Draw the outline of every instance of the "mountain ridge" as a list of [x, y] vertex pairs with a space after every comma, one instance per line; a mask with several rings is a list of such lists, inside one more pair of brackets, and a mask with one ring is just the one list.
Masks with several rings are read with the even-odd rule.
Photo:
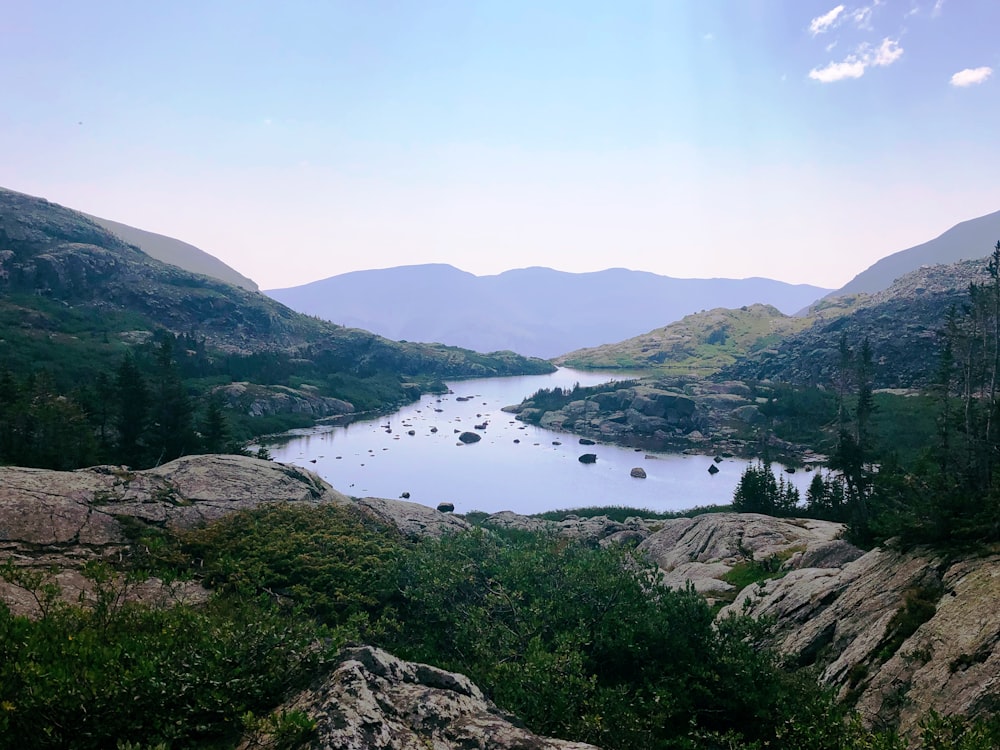
[[548, 359], [568, 351], [628, 338], [699, 310], [725, 306], [734, 307], [762, 302], [791, 313], [823, 295], [825, 289], [809, 285], [793, 285], [756, 276], [748, 279], [678, 279], [649, 272], [617, 268], [575, 274], [539, 266], [512, 270], [489, 276], [477, 276], [447, 264], [418, 264], [351, 272], [293, 287], [265, 290], [265, 294], [301, 312], [342, 324], [361, 327], [398, 340], [437, 341], [462, 347], [474, 341], [485, 350], [511, 350]]
[[833, 297], [862, 293], [873, 293], [887, 289], [896, 279], [925, 265], [946, 264], [985, 257], [1000, 236], [1000, 210], [958, 223], [933, 239], [883, 257], [839, 289], [826, 296]]
[[127, 243], [137, 247], [150, 256], [164, 262], [201, 275], [211, 276], [251, 291], [260, 291], [257, 283], [240, 273], [211, 254], [191, 244], [169, 236], [134, 227], [123, 223], [79, 212]]

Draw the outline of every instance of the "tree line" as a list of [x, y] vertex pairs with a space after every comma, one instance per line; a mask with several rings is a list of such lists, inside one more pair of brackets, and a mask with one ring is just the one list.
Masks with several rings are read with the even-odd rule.
[[[185, 384], [177, 354], [178, 348], [190, 342], [163, 331], [145, 351], [127, 350], [114, 372], [99, 372], [88, 382], [80, 383], [68, 391], [58, 387], [52, 374], [44, 370], [30, 371], [20, 376], [5, 367], [0, 368], [0, 463], [64, 470], [103, 463], [122, 464], [137, 468], [154, 466], [190, 453], [215, 453], [236, 451], [228, 418], [220, 399]], [[186, 358], [188, 367], [197, 366], [199, 346]]]
[[985, 281], [970, 284], [964, 303], [951, 307], [939, 332], [939, 357], [932, 385], [934, 433], [924, 435], [924, 449], [916, 459], [904, 463], [895, 447], [878, 441], [873, 426], [878, 409], [873, 385], [876, 365], [868, 337], [853, 345], [842, 334], [839, 344], [839, 364], [834, 385], [836, 416], [827, 428], [835, 434], [828, 463], [831, 471], [813, 476], [803, 507], [794, 486], [775, 478], [767, 459], [746, 468], [734, 496], [734, 507], [739, 511], [787, 515], [805, 515], [848, 523], [849, 536], [858, 544], [871, 545], [895, 537], [906, 543], [980, 543], [1000, 540], [1000, 241], [987, 261]]

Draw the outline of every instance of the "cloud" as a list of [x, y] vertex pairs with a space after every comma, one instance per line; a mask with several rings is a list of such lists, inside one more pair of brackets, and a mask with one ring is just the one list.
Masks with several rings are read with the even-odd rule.
[[871, 60], [871, 64], [875, 66], [886, 66], [890, 65], [899, 59], [902, 55], [904, 51], [899, 45], [898, 41], [885, 38], [874, 54]]
[[945, 0], [936, 0], [932, 10], [932, 17], [936, 17], [941, 13]]
[[841, 4], [835, 7], [827, 13], [821, 16], [815, 18], [810, 22], [809, 29], [814, 36], [824, 32], [831, 28], [837, 21], [839, 15], [845, 10], [845, 6]]
[[809, 78], [824, 83], [829, 83], [849, 79], [856, 79], [862, 77], [868, 67], [883, 67], [893, 64], [902, 56], [904, 51], [897, 41], [886, 37], [875, 50], [867, 43], [861, 45], [850, 55], [840, 62], [832, 62], [822, 68], [815, 68], [808, 73]]
[[873, 6], [856, 9], [849, 14], [849, 18], [860, 28], [865, 29], [871, 29], [870, 21], [872, 14], [872, 10]]
[[957, 87], [967, 87], [983, 83], [990, 77], [993, 72], [993, 68], [984, 66], [978, 68], [961, 70], [953, 75], [950, 80], [951, 85]]
[[836, 63], [831, 62], [825, 67], [818, 69], [814, 69], [809, 72], [809, 78], [816, 80], [822, 83], [828, 83], [848, 79], [854, 79], [859, 78], [865, 73], [865, 67], [864, 63], [855, 60]]

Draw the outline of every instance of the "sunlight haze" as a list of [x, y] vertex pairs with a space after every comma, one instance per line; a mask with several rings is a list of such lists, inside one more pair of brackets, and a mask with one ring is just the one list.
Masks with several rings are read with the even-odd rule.
[[992, 0], [868, 0], [856, 4], [791, 0], [775, 2], [288, 2], [67, 3], [42, 0], [8, 5], [0, 19], [0, 63], [6, 75], [0, 116], [0, 185], [197, 245], [270, 290], [356, 270], [419, 263], [447, 263], [479, 275], [535, 265], [577, 272], [623, 267], [678, 277], [764, 277], [836, 288], [887, 254], [924, 242], [959, 222], [1000, 209], [1000, 97], [997, 92], [999, 4]]

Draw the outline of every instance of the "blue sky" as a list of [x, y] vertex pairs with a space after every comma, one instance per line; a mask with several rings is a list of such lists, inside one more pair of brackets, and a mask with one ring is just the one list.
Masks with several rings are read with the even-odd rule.
[[0, 185], [199, 245], [268, 288], [289, 286], [353, 270], [440, 261], [480, 274], [537, 264], [575, 272], [622, 266], [680, 277], [760, 276], [837, 287], [881, 257], [931, 238], [958, 222], [1000, 209], [1000, 44], [1000, 4], [994, 0], [833, 0], [503, 1], [148, 2], [34, 0], [0, 7]]

